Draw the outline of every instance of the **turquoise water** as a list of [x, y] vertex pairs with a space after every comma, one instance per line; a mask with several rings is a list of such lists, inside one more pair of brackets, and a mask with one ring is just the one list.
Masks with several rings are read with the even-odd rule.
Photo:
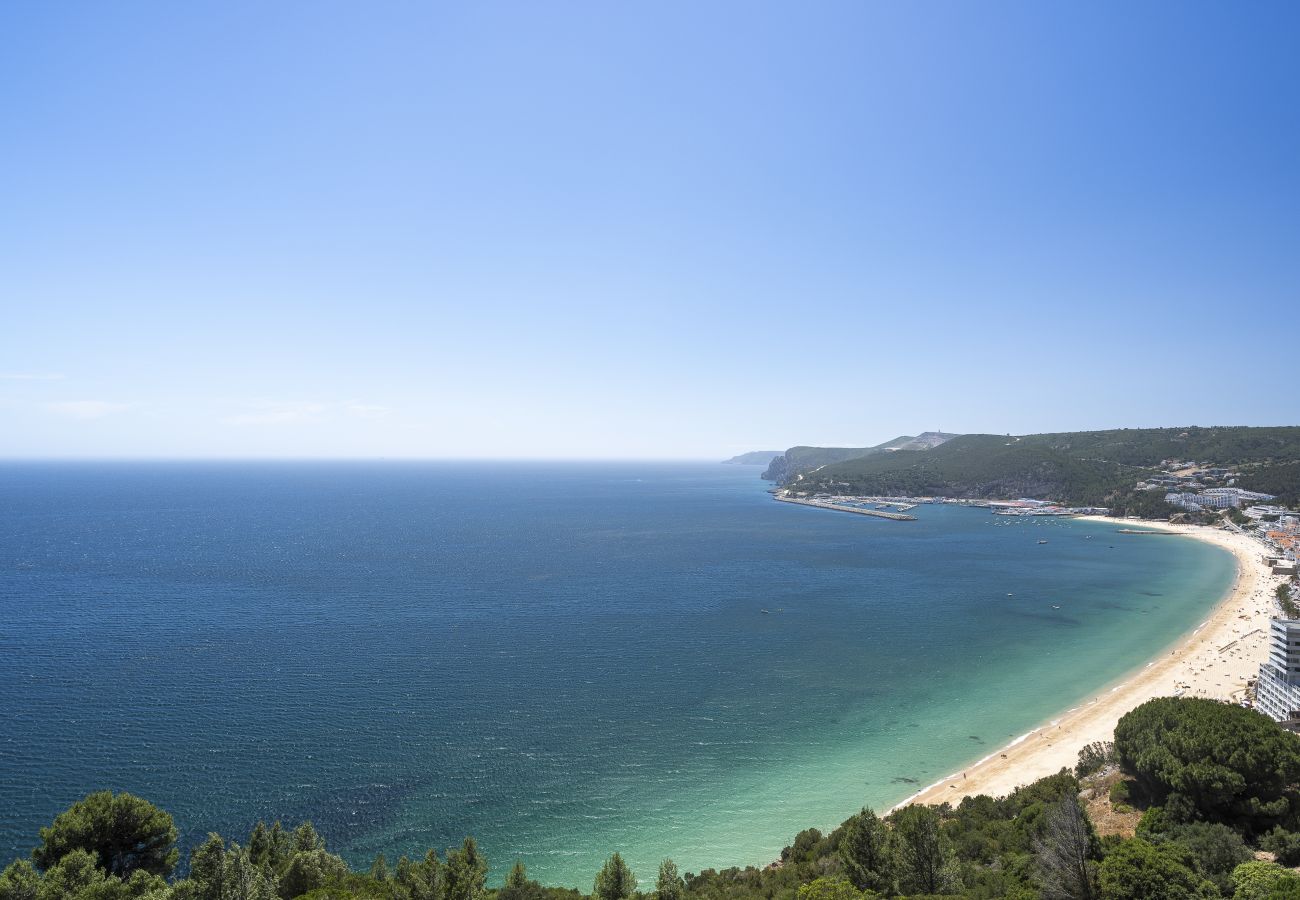
[[544, 882], [586, 887], [607, 853], [620, 849], [644, 880], [669, 855], [685, 870], [771, 861], [801, 827], [833, 825], [865, 803], [881, 809], [998, 747], [1118, 677], [1199, 623], [1234, 576], [1228, 553], [1184, 538], [1127, 538], [1106, 524], [993, 517], [984, 511], [922, 506], [917, 522], [897, 523], [773, 502], [753, 468], [697, 464], [306, 464], [0, 465], [0, 856], [27, 851], [39, 827], [86, 791], [107, 787], [143, 794], [173, 812], [188, 843], [212, 829], [239, 836], [259, 817], [309, 818], [353, 862], [480, 838], [498, 879], [517, 856]]

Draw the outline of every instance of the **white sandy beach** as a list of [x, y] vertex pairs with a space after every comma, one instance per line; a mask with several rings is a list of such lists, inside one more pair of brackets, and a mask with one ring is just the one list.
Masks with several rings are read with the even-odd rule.
[[[955, 802], [970, 794], [1005, 795], [1017, 787], [1075, 765], [1080, 748], [1091, 742], [1111, 740], [1116, 723], [1124, 713], [1151, 698], [1178, 694], [1227, 700], [1240, 700], [1248, 679], [1254, 678], [1267, 654], [1269, 619], [1273, 615], [1275, 587], [1282, 577], [1272, 575], [1265, 564], [1263, 546], [1244, 535], [1204, 526], [1177, 526], [1111, 518], [1089, 517], [1122, 528], [1171, 531], [1229, 549], [1237, 559], [1238, 574], [1231, 590], [1198, 627], [1155, 658], [1083, 704], [1066, 711], [986, 758], [924, 789], [900, 804]], [[1165, 540], [1169, 538], [1120, 535], [1125, 540]]]

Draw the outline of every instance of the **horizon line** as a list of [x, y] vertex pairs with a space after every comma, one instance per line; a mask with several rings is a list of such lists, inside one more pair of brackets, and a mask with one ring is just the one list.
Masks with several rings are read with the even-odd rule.
[[16, 463], [179, 463], [202, 462], [208, 463], [239, 462], [287, 463], [296, 462], [473, 462], [477, 463], [582, 462], [683, 462], [726, 463], [727, 460], [712, 456], [511, 456], [507, 457], [485, 456], [0, 456], [0, 465]]

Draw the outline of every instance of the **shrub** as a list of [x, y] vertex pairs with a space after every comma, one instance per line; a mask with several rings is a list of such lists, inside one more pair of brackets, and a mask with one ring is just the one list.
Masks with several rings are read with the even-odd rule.
[[1101, 770], [1115, 761], [1114, 746], [1113, 742], [1094, 742], [1084, 746], [1080, 752], [1075, 769], [1076, 777], [1082, 779]]
[[1288, 867], [1294, 867], [1300, 864], [1300, 834], [1286, 831], [1279, 827], [1275, 827], [1272, 831], [1265, 835], [1261, 842], [1261, 848], [1273, 852], [1278, 863]]
[[1203, 884], [1201, 878], [1183, 863], [1180, 852], [1172, 848], [1158, 847], [1140, 839], [1134, 839], [1122, 842], [1106, 856], [1100, 867], [1100, 882], [1103, 896], [1109, 900], [1192, 900], [1206, 896], [1216, 896], [1218, 892], [1210, 885]]

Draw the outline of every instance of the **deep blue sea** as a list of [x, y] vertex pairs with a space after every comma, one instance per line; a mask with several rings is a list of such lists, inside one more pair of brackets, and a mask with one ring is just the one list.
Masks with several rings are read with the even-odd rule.
[[987, 753], [1114, 680], [1195, 626], [1232, 581], [1230, 555], [1184, 537], [1125, 538], [1111, 524], [998, 518], [982, 510], [921, 506], [916, 522], [887, 521], [773, 502], [753, 467], [665, 463], [479, 464], [459, 463], [19, 464], [0, 464], [0, 863], [32, 847], [38, 827], [92, 789], [131, 790], [169, 809], [190, 844], [212, 829], [240, 839], [257, 818], [310, 819], [351, 862], [447, 847], [473, 832], [492, 860], [494, 881], [519, 857], [542, 882], [588, 887], [602, 859], [620, 849], [645, 882], [665, 855], [687, 870], [771, 861], [802, 827], [834, 825], [866, 803], [881, 809]]

